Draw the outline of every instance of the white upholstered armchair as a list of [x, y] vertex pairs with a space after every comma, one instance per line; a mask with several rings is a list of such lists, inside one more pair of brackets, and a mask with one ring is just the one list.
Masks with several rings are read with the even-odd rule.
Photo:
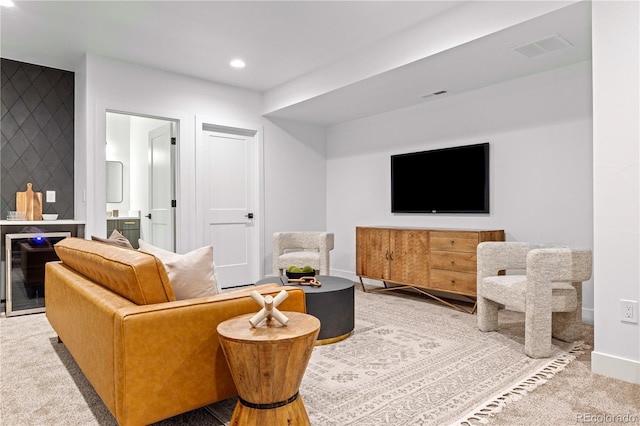
[[[525, 313], [525, 354], [532, 358], [545, 358], [551, 356], [552, 336], [563, 341], [572, 342], [581, 339], [582, 307], [582, 282], [590, 279], [592, 272], [592, 255], [591, 250], [547, 245], [536, 245], [520, 242], [482, 242], [477, 247], [477, 314], [478, 328], [483, 331], [498, 331], [498, 310], [507, 306], [511, 309]], [[511, 274], [499, 275], [499, 271], [520, 270], [521, 274]]]
[[277, 232], [273, 234], [273, 274], [278, 276], [281, 275], [283, 270], [292, 265], [301, 267], [307, 265], [312, 267], [322, 275], [329, 275], [330, 271], [330, 252], [334, 247], [334, 234], [325, 232]]

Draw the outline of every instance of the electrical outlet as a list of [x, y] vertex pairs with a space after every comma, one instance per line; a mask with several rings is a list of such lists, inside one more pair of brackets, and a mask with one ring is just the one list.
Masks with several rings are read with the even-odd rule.
[[638, 323], [638, 302], [629, 300], [620, 300], [620, 318], [622, 322], [634, 323]]
[[48, 191], [50, 190], [46, 191], [46, 202], [49, 203], [54, 203], [56, 200], [56, 195], [55, 191]]

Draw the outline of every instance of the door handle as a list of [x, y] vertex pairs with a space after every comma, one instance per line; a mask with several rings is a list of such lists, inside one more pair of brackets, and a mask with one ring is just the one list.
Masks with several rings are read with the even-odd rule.
[[147, 217], [149, 219], [151, 219], [152, 215], [151, 217], [151, 213], [148, 214], [144, 216]]
[[247, 219], [252, 219], [254, 218], [254, 214], [253, 213], [249, 213], [243, 216], [249, 218]]

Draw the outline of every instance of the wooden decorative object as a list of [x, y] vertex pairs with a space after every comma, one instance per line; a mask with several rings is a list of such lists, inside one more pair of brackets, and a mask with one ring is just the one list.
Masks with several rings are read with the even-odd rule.
[[16, 192], [16, 211], [23, 213], [28, 221], [42, 220], [42, 192], [34, 192], [32, 188], [32, 183], [27, 183], [27, 188], [25, 192]]
[[274, 299], [270, 294], [264, 297], [258, 292], [254, 290], [251, 294], [251, 296], [262, 308], [259, 312], [254, 315], [249, 321], [252, 326], [255, 327], [266, 318], [268, 322], [273, 318], [280, 322], [283, 326], [287, 324], [288, 318], [277, 309], [277, 306], [289, 296], [286, 290], [282, 290]]
[[302, 278], [296, 279], [289, 278], [287, 282], [290, 283], [297, 283], [300, 285], [306, 285], [314, 287], [319, 287], [321, 286], [321, 282], [314, 277], [308, 276], [303, 276]]

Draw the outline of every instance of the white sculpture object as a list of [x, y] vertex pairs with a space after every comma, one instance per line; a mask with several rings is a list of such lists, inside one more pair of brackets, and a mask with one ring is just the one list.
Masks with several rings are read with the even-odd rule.
[[283, 326], [287, 324], [288, 318], [277, 309], [277, 306], [289, 296], [286, 290], [282, 290], [275, 298], [270, 295], [264, 297], [256, 291], [251, 292], [251, 296], [262, 308], [259, 312], [254, 315], [249, 321], [254, 328], [264, 319], [270, 320], [273, 318], [280, 322]]

